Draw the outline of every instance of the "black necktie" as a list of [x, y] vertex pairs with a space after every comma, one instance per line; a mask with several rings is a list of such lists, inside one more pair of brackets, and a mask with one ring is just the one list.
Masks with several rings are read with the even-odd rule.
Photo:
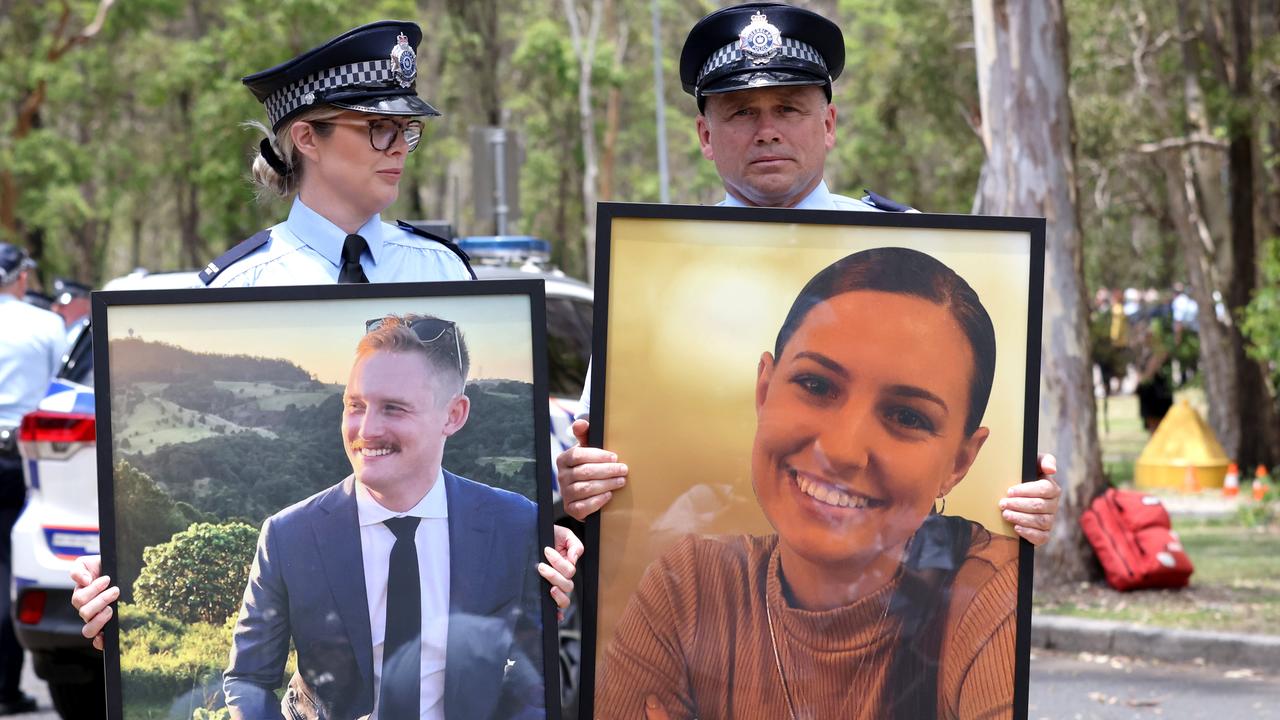
[[363, 237], [357, 234], [350, 234], [345, 239], [342, 251], [342, 263], [338, 279], [338, 283], [369, 283], [368, 279], [360, 263], [361, 254], [367, 249], [367, 242]]
[[414, 517], [387, 518], [384, 523], [395, 535], [396, 539], [390, 554], [383, 656], [378, 717], [383, 720], [417, 719], [420, 715], [421, 614], [420, 585], [415, 537], [420, 518]]

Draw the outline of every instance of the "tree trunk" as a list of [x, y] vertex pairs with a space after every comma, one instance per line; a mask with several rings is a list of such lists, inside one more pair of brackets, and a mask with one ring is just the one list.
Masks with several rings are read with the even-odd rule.
[[501, 37], [499, 24], [500, 12], [498, 0], [447, 0], [444, 7], [456, 24], [460, 37], [451, 39], [452, 44], [458, 49], [457, 64], [470, 69], [469, 93], [479, 104], [479, 114], [485, 124], [496, 127], [502, 125], [502, 106], [500, 92], [499, 63], [494, 56], [500, 50], [496, 40]]
[[[195, 180], [195, 169], [198, 164], [195, 156], [197, 143], [187, 142], [185, 160], [176, 168], [177, 172], [174, 181], [177, 214], [179, 219], [180, 261], [184, 267], [201, 267], [205, 260], [205, 244], [199, 232], [200, 214], [200, 192]], [[176, 103], [182, 129], [194, 127], [191, 117], [192, 98], [186, 90], [177, 95]]]
[[1234, 106], [1228, 116], [1230, 147], [1228, 155], [1228, 184], [1230, 191], [1232, 270], [1224, 296], [1229, 316], [1231, 351], [1238, 381], [1237, 394], [1242, 429], [1236, 457], [1246, 468], [1258, 464], [1270, 467], [1277, 461], [1277, 422], [1272, 395], [1267, 383], [1265, 367], [1247, 357], [1245, 341], [1238, 320], [1257, 286], [1257, 246], [1254, 228], [1254, 114], [1248, 110], [1253, 106], [1252, 67], [1252, 0], [1232, 0], [1230, 13], [1234, 48], [1235, 70], [1231, 91]]
[[[1229, 200], [1218, 179], [1226, 171], [1220, 148], [1198, 147], [1169, 153], [1157, 158], [1164, 175], [1173, 222], [1178, 231], [1188, 275], [1191, 296], [1199, 306], [1200, 366], [1208, 402], [1208, 422], [1222, 444], [1233, 455], [1240, 442], [1241, 430], [1236, 364], [1232, 354], [1230, 321], [1224, 322], [1217, 317], [1213, 293], [1221, 288], [1221, 269], [1229, 264], [1219, 239], [1230, 233], [1230, 216], [1225, 210]], [[1190, 0], [1178, 0], [1177, 17], [1182, 69], [1182, 118], [1178, 118], [1186, 131], [1212, 137], [1213, 129], [1200, 78], [1203, 72], [1199, 42], [1201, 37], [1216, 38], [1217, 33], [1211, 17], [1203, 17], [1204, 30], [1197, 34]], [[1219, 57], [1212, 66], [1225, 76], [1227, 64]], [[1151, 91], [1163, 97], [1166, 93], [1160, 83], [1154, 83]], [[1171, 107], [1180, 107], [1177, 101], [1165, 103]], [[1205, 44], [1211, 48], [1217, 45], [1216, 40]]]
[[592, 73], [595, 50], [602, 14], [602, 0], [592, 0], [588, 19], [588, 27], [584, 33], [574, 0], [563, 0], [564, 11], [570, 27], [574, 50], [579, 63], [578, 96], [579, 123], [583, 154], [582, 196], [584, 220], [584, 258], [587, 283], [594, 284], [596, 207], [597, 197], [597, 168], [594, 114], [592, 99]]
[[1165, 179], [1172, 223], [1177, 230], [1188, 275], [1189, 294], [1199, 307], [1200, 373], [1204, 380], [1209, 412], [1209, 424], [1224, 447], [1231, 448], [1239, 444], [1240, 432], [1239, 412], [1236, 402], [1236, 381], [1230, 343], [1230, 328], [1218, 319], [1214, 307], [1213, 290], [1218, 287], [1217, 270], [1211, 250], [1214, 245], [1208, 225], [1201, 212], [1202, 203], [1192, 159], [1185, 152], [1170, 152], [1159, 160]]
[[1062, 506], [1048, 545], [1039, 552], [1036, 577], [1057, 582], [1078, 581], [1093, 578], [1097, 570], [1078, 522], [1081, 511], [1105, 485], [1096, 428], [1096, 410], [1092, 388], [1092, 370], [1087, 341], [1087, 308], [1084, 290], [1082, 241], [1076, 198], [1074, 127], [1068, 91], [1067, 29], [1062, 0], [973, 0], [975, 44], [981, 107], [981, 135], [986, 154], [975, 202], [975, 213], [1044, 216], [1047, 222], [1044, 310], [1041, 361], [1039, 442], [1042, 448], [1055, 454], [1064, 491]]
[[[604, 200], [609, 200], [614, 196], [615, 174], [622, 99], [621, 87], [614, 83], [609, 89], [606, 102], [605, 125], [600, 164], [599, 197]], [[629, 23], [624, 20], [618, 21], [615, 15], [615, 4], [613, 0], [607, 0], [604, 9], [604, 25], [615, 28], [613, 66], [622, 67], [625, 60], [629, 36]]]
[[[1258, 196], [1262, 199], [1265, 219], [1264, 237], [1280, 240], [1280, 118], [1273, 113], [1268, 121], [1265, 134], [1269, 151], [1262, 159], [1261, 166], [1266, 169]], [[1260, 0], [1258, 14], [1259, 38], [1274, 38], [1280, 36], [1280, 0]], [[1273, 108], [1280, 107], [1280, 68], [1273, 64], [1266, 77], [1260, 78], [1260, 87], [1271, 89], [1263, 99]]]

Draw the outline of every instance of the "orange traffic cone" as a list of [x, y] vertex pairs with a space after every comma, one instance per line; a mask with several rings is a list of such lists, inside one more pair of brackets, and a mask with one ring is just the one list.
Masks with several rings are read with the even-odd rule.
[[1184, 478], [1183, 487], [1183, 491], [1187, 493], [1199, 493], [1202, 489], [1196, 475], [1194, 466], [1187, 464]]
[[1230, 463], [1224, 479], [1223, 488], [1223, 497], [1236, 497], [1239, 493], [1239, 472], [1238, 465], [1233, 462]]
[[1255, 473], [1255, 478], [1252, 485], [1252, 496], [1254, 500], [1261, 501], [1266, 494], [1268, 482], [1268, 474], [1264, 465], [1259, 464], [1256, 468]]

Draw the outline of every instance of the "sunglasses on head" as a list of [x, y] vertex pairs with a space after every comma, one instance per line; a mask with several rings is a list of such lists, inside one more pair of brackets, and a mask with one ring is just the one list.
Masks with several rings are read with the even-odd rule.
[[[438, 318], [421, 318], [405, 323], [404, 318], [399, 318], [401, 325], [410, 329], [422, 344], [428, 345], [442, 338], [446, 333], [451, 331], [455, 341], [455, 357], [459, 374], [465, 377], [462, 366], [460, 344], [455, 322]], [[365, 321], [366, 335], [380, 328], [387, 318], [381, 317]]]

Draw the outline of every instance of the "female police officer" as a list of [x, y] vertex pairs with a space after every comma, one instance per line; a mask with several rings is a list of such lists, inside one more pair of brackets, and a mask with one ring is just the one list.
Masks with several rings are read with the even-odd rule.
[[421, 117], [441, 114], [416, 94], [414, 83], [417, 72], [414, 49], [422, 38], [416, 23], [383, 21], [358, 27], [283, 64], [243, 78], [243, 82], [265, 106], [271, 128], [254, 123], [266, 132], [251, 169], [261, 193], [294, 198], [288, 219], [233, 248], [205, 268], [200, 279], [209, 286], [231, 286], [449, 280], [473, 278], [464, 255], [446, 241], [422, 233], [404, 223], [393, 225], [381, 221], [380, 214], [396, 199], [407, 154], [415, 150], [422, 132]]

